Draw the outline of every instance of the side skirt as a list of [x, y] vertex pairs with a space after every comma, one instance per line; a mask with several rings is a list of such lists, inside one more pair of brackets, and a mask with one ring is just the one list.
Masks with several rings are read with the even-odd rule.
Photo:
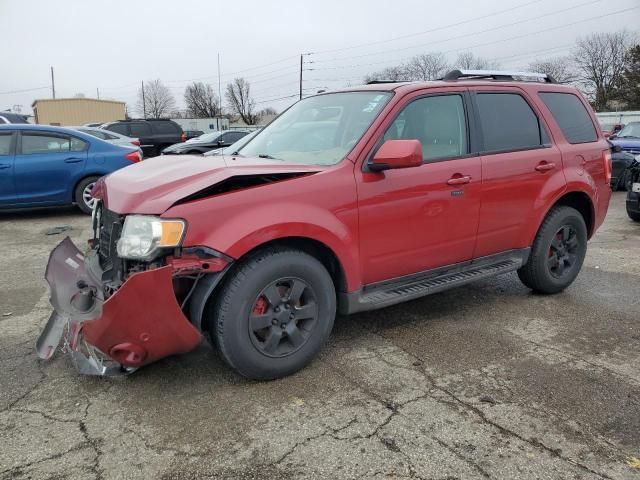
[[339, 293], [338, 310], [340, 314], [348, 314], [381, 308], [460, 286], [478, 280], [514, 271], [518, 269], [527, 262], [530, 252], [530, 247], [501, 253], [430, 270], [364, 286], [361, 290], [350, 293]]

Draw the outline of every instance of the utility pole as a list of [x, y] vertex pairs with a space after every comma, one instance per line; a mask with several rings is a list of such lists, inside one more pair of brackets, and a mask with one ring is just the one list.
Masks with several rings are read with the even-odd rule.
[[299, 97], [300, 101], [302, 98], [303, 86], [303, 60], [304, 54], [300, 54], [300, 62], [299, 83]]
[[52, 65], [51, 68], [51, 80], [52, 98], [54, 99], [56, 98], [55, 89], [54, 74], [54, 70]]
[[142, 81], [142, 91], [143, 109], [143, 118], [146, 119], [146, 107], [145, 94], [144, 85], [144, 81]]
[[96, 88], [97, 97], [98, 101], [100, 99], [99, 88]]
[[[221, 86], [221, 81], [220, 60], [220, 55], [219, 52], [217, 56], [218, 76], [218, 82], [219, 102], [219, 116], [223, 115], [222, 114], [222, 107]], [[218, 122], [217, 123], [218, 130], [220, 130]]]

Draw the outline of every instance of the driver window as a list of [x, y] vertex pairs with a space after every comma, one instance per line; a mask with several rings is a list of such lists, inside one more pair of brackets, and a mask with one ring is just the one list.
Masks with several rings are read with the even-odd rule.
[[415, 100], [405, 107], [384, 134], [384, 140], [397, 139], [418, 139], [421, 143], [425, 162], [437, 159], [462, 156], [468, 152], [467, 141], [467, 133], [463, 100], [461, 95], [444, 95], [426, 97]]

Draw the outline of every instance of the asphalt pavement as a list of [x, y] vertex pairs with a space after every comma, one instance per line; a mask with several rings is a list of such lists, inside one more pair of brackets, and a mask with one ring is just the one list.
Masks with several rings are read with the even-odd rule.
[[[431, 479], [640, 479], [640, 226], [626, 218], [623, 193], [615, 193], [605, 224], [591, 241], [583, 270], [570, 288], [554, 297], [531, 294], [513, 273], [382, 310], [338, 318], [329, 343], [311, 366], [288, 378], [270, 382], [249, 382], [229, 370], [206, 341], [188, 355], [166, 359], [120, 379], [79, 376], [65, 355], [58, 354], [47, 364], [36, 359], [34, 342], [50, 311], [43, 275], [49, 252], [67, 233], [78, 245], [87, 241], [89, 218], [70, 208], [0, 214], [0, 479], [200, 479], [418, 478]], [[48, 236], [51, 227], [70, 226], [68, 231]]]

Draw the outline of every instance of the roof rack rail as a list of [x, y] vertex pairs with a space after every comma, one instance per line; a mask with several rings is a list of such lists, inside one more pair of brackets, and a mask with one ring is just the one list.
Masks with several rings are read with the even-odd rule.
[[395, 83], [399, 83], [408, 82], [405, 80], [371, 80], [365, 83], [368, 85], [382, 84]]
[[475, 70], [454, 70], [447, 73], [441, 80], [448, 81], [454, 81], [464, 79], [490, 79], [500, 81], [532, 81], [541, 80], [547, 83], [557, 83], [554, 78], [549, 75], [543, 73], [533, 72], [505, 71]]

